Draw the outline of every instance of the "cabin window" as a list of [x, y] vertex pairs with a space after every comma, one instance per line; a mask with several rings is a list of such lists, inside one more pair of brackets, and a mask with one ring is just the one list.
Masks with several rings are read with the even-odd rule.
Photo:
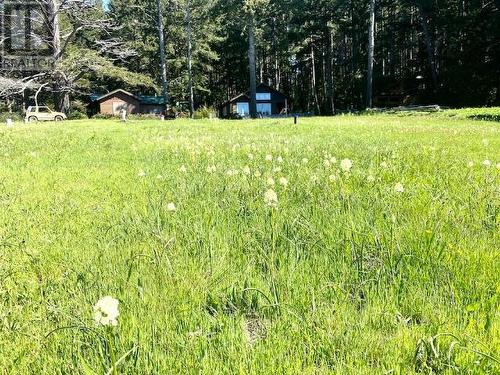
[[237, 113], [242, 116], [246, 116], [249, 115], [249, 103], [247, 102], [239, 102], [241, 103], [237, 103]]
[[257, 106], [257, 113], [264, 115], [271, 115], [272, 113], [272, 108], [270, 103], [258, 103]]
[[261, 101], [267, 101], [271, 100], [271, 94], [269, 93], [257, 93], [256, 96], [256, 100]]

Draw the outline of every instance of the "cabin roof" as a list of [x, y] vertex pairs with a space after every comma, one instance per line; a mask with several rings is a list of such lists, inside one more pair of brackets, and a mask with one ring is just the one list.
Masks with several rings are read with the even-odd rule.
[[97, 94], [91, 94], [89, 99], [93, 102], [98, 102], [113, 96], [118, 93], [122, 93], [138, 101], [143, 105], [165, 105], [165, 98], [162, 96], [155, 96], [141, 95], [137, 96], [129, 92], [122, 89], [117, 89], [105, 94], [101, 95]]
[[[250, 101], [250, 90], [240, 94], [225, 102], [221, 105], [223, 107], [231, 103], [238, 101]], [[267, 89], [267, 91], [271, 92], [283, 97], [284, 99], [288, 98], [286, 95], [279, 91], [266, 84], [262, 83], [261, 83], [257, 85], [257, 92], [259, 92], [259, 89]]]

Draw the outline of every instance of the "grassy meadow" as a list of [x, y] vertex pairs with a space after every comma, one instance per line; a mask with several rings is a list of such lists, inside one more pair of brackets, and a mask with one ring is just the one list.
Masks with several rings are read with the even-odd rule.
[[[500, 369], [500, 123], [456, 117], [375, 115], [301, 119], [296, 127], [291, 120], [223, 121], [212, 120], [140, 121], [125, 124], [112, 120], [92, 120], [0, 127], [0, 374], [499, 374]], [[96, 326], [92, 307], [104, 295], [119, 299], [118, 326]]]

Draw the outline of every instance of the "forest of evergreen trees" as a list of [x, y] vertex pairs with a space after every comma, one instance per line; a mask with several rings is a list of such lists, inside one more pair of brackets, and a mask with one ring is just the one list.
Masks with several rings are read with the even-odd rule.
[[[294, 110], [326, 115], [339, 111], [362, 109], [371, 105], [381, 107], [403, 104], [438, 104], [448, 106], [475, 106], [500, 105], [500, 0], [110, 0], [106, 5], [99, 2], [85, 6], [85, 19], [75, 16], [78, 5], [72, 10], [63, 7], [59, 15], [61, 28], [70, 30], [67, 42], [59, 40], [58, 66], [65, 74], [51, 74], [29, 81], [53, 80], [45, 89], [55, 91], [58, 97], [66, 96], [66, 104], [57, 100], [56, 106], [62, 108], [74, 99], [83, 100], [88, 93], [102, 93], [118, 88], [145, 94], [162, 93], [162, 67], [158, 15], [161, 14], [164, 43], [166, 89], [170, 104], [193, 102], [193, 107], [216, 106], [248, 88], [251, 82], [249, 68], [249, 51], [255, 53], [256, 82], [265, 82], [291, 97]], [[373, 40], [373, 76], [371, 80], [369, 57], [370, 40]], [[374, 10], [374, 34], [370, 34], [370, 9]], [[10, 97], [18, 96], [20, 91], [11, 90]], [[64, 79], [64, 85], [53, 81]], [[57, 5], [58, 0], [48, 0]]]

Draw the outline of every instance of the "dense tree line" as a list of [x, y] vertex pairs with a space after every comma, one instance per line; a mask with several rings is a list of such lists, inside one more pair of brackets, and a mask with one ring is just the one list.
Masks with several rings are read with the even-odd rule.
[[[99, 19], [105, 18], [111, 26], [108, 30], [79, 30], [73, 35], [68, 53], [60, 59], [70, 58], [83, 48], [116, 67], [115, 74], [103, 74], [110, 66], [93, 75], [87, 68], [84, 74], [76, 74], [70, 86], [81, 80], [86, 83], [72, 95], [123, 87], [144, 93], [163, 92], [172, 106], [185, 104], [190, 110], [203, 105], [216, 106], [250, 87], [256, 82], [265, 82], [290, 96], [294, 110], [327, 114], [370, 106], [383, 106], [436, 103], [451, 106], [500, 105], [500, 0], [110, 0], [106, 12], [95, 12]], [[96, 48], [92, 40], [112, 39], [121, 50], [134, 52], [114, 57], [110, 49]], [[165, 59], [162, 65], [160, 50], [159, 25], [163, 25]], [[149, 77], [150, 81], [127, 79], [125, 71], [133, 77]], [[66, 16], [63, 21], [71, 23], [74, 18]], [[167, 75], [162, 80], [162, 70]]]

